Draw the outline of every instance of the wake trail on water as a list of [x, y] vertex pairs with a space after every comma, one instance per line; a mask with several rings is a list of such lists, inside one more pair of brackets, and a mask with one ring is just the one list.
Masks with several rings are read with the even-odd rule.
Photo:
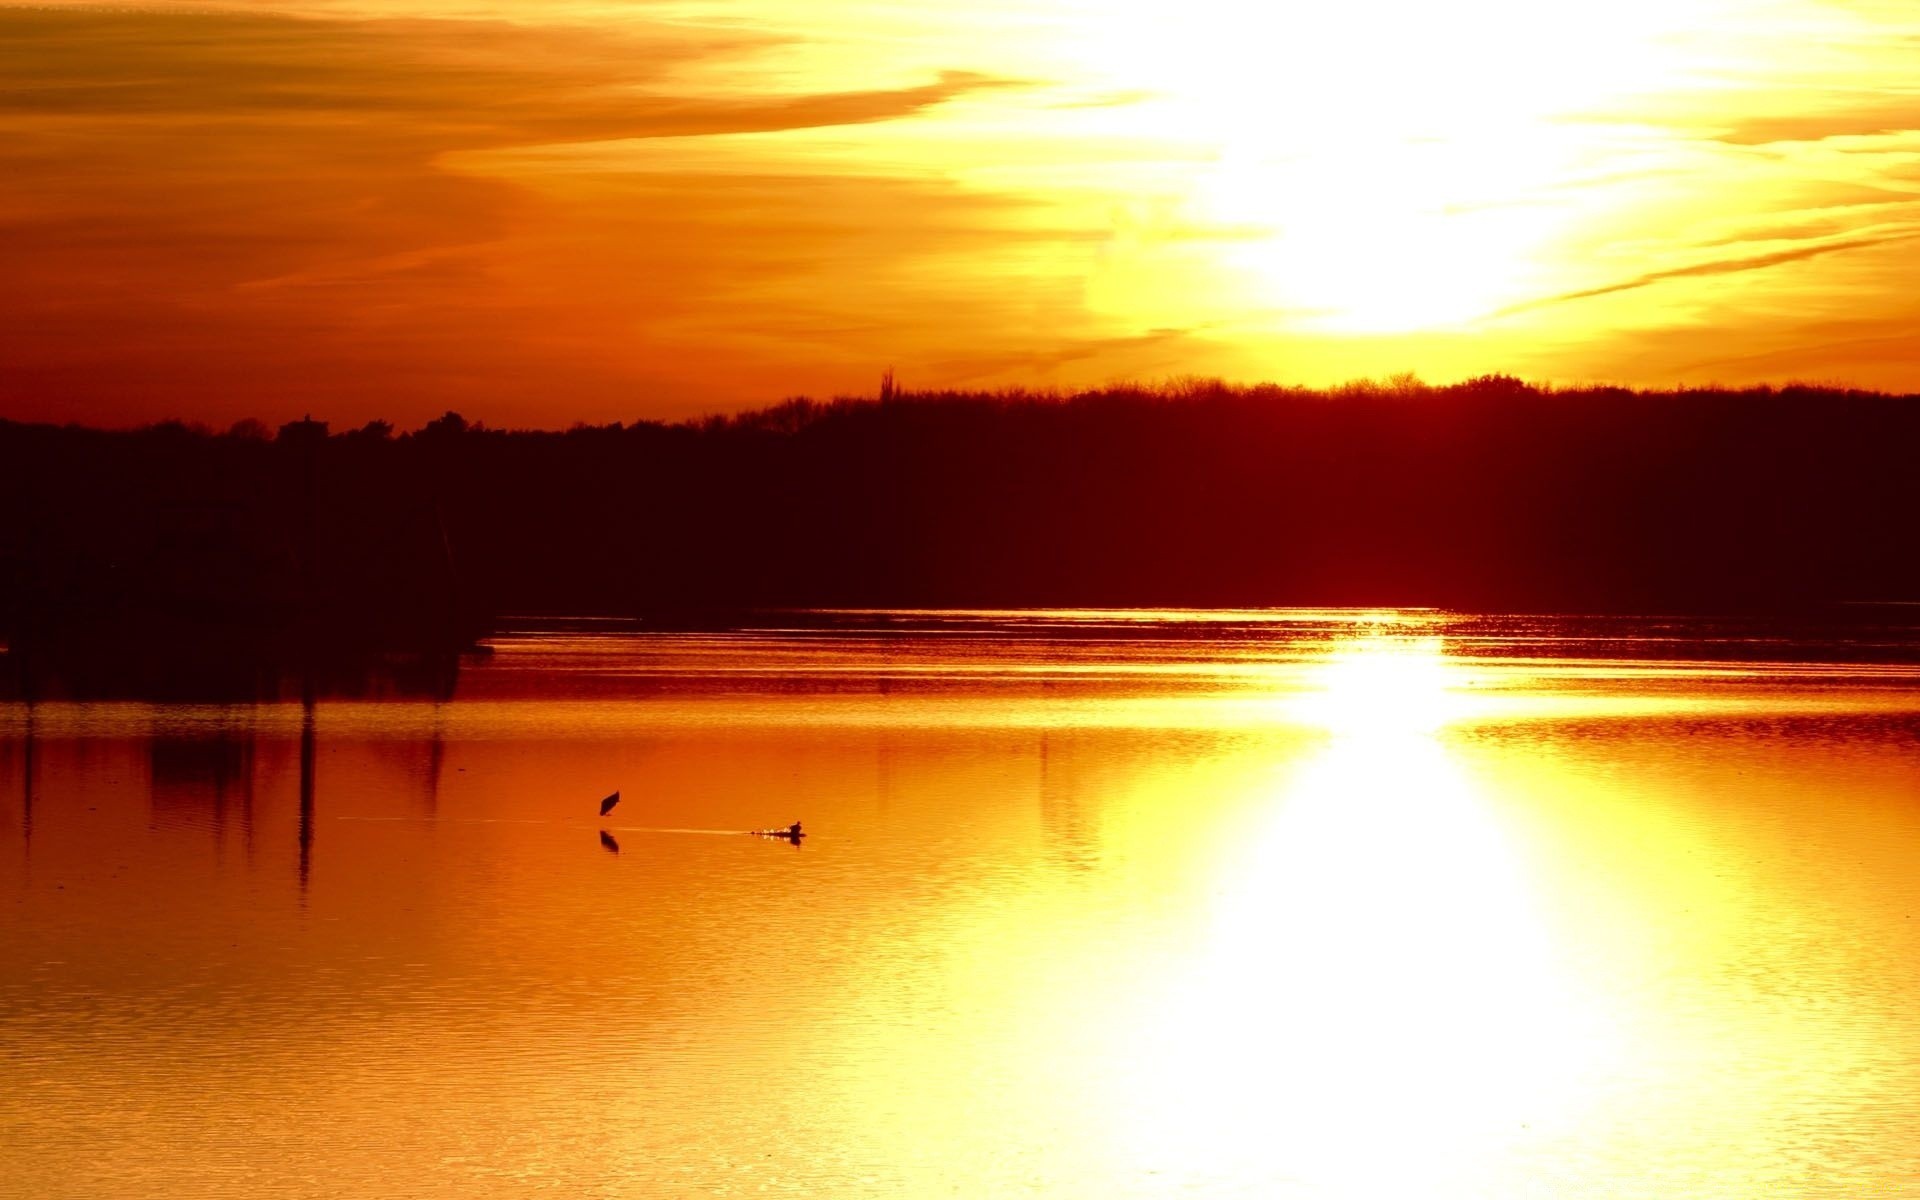
[[479, 818], [353, 815], [334, 815], [333, 820], [363, 823], [489, 824], [507, 824], [561, 826], [601, 829], [610, 832], [728, 836], [759, 836], [761, 831], [747, 830], [675, 827], [619, 826], [573, 821], [527, 818]]
[[620, 832], [738, 836], [749, 836], [753, 831], [694, 828], [659, 827], [608, 826], [608, 832]]

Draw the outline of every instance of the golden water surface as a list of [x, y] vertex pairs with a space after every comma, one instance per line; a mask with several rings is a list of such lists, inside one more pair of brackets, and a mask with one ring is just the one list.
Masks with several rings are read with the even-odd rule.
[[[600, 623], [511, 634], [462, 672], [453, 697], [193, 705], [134, 702], [0, 704], [0, 1195], [28, 1197], [994, 1196], [1103, 1197], [1920, 1197], [1920, 669], [1899, 665], [1903, 644], [1821, 643], [1708, 623], [1511, 621], [1420, 613], [894, 613], [768, 618], [757, 628], [678, 634]], [[810, 835], [801, 846], [741, 834], [797, 820]]]

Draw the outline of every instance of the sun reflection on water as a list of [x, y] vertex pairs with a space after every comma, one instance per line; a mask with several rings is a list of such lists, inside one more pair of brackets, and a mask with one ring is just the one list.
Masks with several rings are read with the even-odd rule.
[[[520, 642], [477, 667], [453, 703], [326, 701], [314, 722], [314, 776], [300, 707], [50, 703], [0, 712], [0, 1023], [25, 1052], [0, 1067], [0, 1175], [34, 1197], [250, 1196], [296, 1160], [317, 1195], [520, 1197], [534, 1180], [592, 1195], [995, 1196], [1580, 1200], [1898, 1195], [1912, 1178], [1920, 1064], [1910, 998], [1920, 993], [1916, 701], [1911, 668], [1514, 656], [1433, 615], [1255, 613], [1199, 635], [1154, 624], [1107, 641], [937, 632], [823, 647], [818, 634]], [[802, 816], [815, 832], [804, 851], [668, 829], [746, 829]], [[620, 856], [601, 849], [592, 802], [628, 780]], [[847, 693], [903, 661], [942, 686]], [[1028, 674], [1048, 653], [1114, 676], [1090, 683]]]
[[1300, 693], [1299, 714], [1310, 724], [1324, 727], [1335, 734], [1373, 740], [1433, 732], [1461, 713], [1458, 672], [1445, 656], [1443, 640], [1435, 636], [1376, 633], [1344, 641], [1313, 669]]
[[1128, 1104], [1127, 1145], [1163, 1163], [1217, 1163], [1224, 1178], [1261, 1178], [1317, 1196], [1436, 1196], [1485, 1186], [1487, 1164], [1566, 1118], [1584, 1091], [1580, 1081], [1602, 1054], [1603, 1032], [1557, 956], [1520, 851], [1497, 809], [1437, 735], [1453, 712], [1453, 671], [1438, 637], [1367, 636], [1338, 647], [1323, 663], [1302, 712], [1330, 734], [1319, 754], [1274, 776], [1262, 815], [1223, 867], [1205, 934], [1152, 1013]]

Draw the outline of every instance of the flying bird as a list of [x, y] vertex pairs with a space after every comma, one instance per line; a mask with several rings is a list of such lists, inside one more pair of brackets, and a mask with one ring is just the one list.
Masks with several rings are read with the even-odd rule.
[[620, 793], [617, 791], [600, 801], [599, 815], [605, 817], [620, 802]]

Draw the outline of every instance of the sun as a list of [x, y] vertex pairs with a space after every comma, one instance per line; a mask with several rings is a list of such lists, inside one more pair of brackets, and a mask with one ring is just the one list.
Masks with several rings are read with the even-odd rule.
[[1587, 9], [1508, 0], [1468, 0], [1443, 6], [1417, 0], [1357, 5], [1248, 3], [1238, 0], [1194, 0], [1175, 23], [1159, 5], [1121, 4], [1088, 19], [1092, 56], [1118, 84], [1139, 89], [1144, 100], [1116, 119], [1138, 133], [1183, 142], [1197, 151], [1184, 181], [1184, 218], [1195, 228], [1219, 233], [1218, 266], [1244, 289], [1248, 300], [1294, 328], [1341, 333], [1389, 333], [1465, 326], [1560, 284], [1555, 251], [1591, 217], [1568, 186], [1610, 161], [1617, 133], [1592, 117], [1643, 91], [1672, 85], [1684, 72], [1675, 37], [1706, 23], [1718, 0], [1624, 1], [1597, 17]]

